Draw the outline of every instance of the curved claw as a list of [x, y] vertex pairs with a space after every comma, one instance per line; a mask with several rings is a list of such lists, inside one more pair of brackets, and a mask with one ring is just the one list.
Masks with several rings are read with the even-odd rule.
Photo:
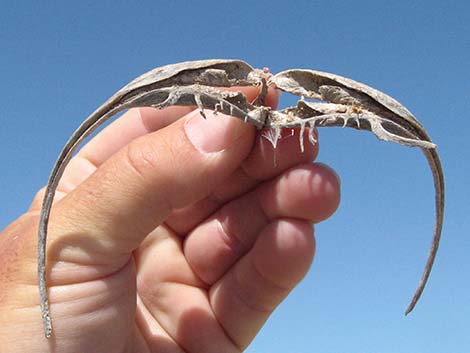
[[[410, 146], [420, 147], [425, 155], [433, 175], [435, 194], [435, 208], [436, 216], [434, 232], [431, 247], [422, 277], [413, 297], [407, 309], [406, 314], [412, 311], [423, 291], [430, 274], [438, 249], [442, 230], [445, 198], [444, 176], [440, 160], [435, 148], [425, 129], [413, 115], [400, 103], [386, 94], [359, 82], [334, 74], [310, 70], [287, 70], [270, 77], [269, 83], [284, 91], [303, 97], [312, 98], [329, 102], [325, 104], [319, 103], [299, 101], [298, 107], [285, 110], [290, 116], [290, 126], [298, 126], [307, 123], [316, 126], [338, 126], [340, 122], [354, 128], [370, 130], [380, 139]], [[355, 126], [350, 125], [349, 120], [354, 116], [347, 113], [348, 107], [356, 111], [356, 118], [359, 123]], [[305, 122], [292, 121], [292, 116], [296, 116]]]
[[432, 269], [439, 247], [443, 223], [445, 198], [445, 190], [444, 177], [440, 159], [437, 153], [436, 149], [422, 149], [423, 152], [431, 168], [433, 176], [436, 195], [435, 196], [436, 222], [435, 221], [434, 233], [429, 253], [421, 279], [412, 299], [405, 312], [407, 316], [414, 308], [423, 292]]

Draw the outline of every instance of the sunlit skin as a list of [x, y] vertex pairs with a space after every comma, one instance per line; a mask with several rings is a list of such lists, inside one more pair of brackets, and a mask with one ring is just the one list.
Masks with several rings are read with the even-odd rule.
[[[198, 112], [186, 107], [174, 107], [162, 110], [147, 108], [130, 110], [86, 144], [68, 166], [59, 186], [50, 222], [48, 242], [48, 282], [54, 329], [51, 339], [45, 340], [41, 319], [37, 286], [36, 235], [43, 190], [39, 191], [27, 212], [6, 228], [0, 235], [0, 352], [187, 352], [224, 353], [241, 352], [248, 346], [276, 307], [302, 279], [310, 267], [315, 251], [312, 224], [330, 217], [339, 205], [340, 189], [338, 177], [328, 166], [313, 162], [318, 153], [318, 145], [305, 144], [305, 152], [300, 152], [298, 131], [284, 131], [276, 149], [251, 126], [239, 120], [206, 111], [207, 121]], [[278, 93], [270, 88], [265, 103], [273, 108], [277, 105]], [[259, 92], [257, 87], [241, 89], [253, 101]]]

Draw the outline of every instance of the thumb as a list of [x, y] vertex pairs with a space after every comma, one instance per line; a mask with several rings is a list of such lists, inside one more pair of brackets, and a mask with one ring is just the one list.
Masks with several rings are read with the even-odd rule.
[[[130, 253], [138, 247], [147, 234], [163, 222], [173, 210], [193, 203], [207, 195], [236, 169], [250, 151], [254, 136], [254, 128], [237, 119], [218, 113], [206, 112], [207, 119], [202, 118], [198, 110], [193, 112], [165, 128], [139, 138], [125, 147], [108, 160], [92, 175], [76, 189], [55, 205], [51, 217], [48, 250], [49, 259], [53, 261], [69, 261], [91, 265], [95, 264], [121, 266], [128, 261]], [[73, 251], [62, 251], [72, 246]]]

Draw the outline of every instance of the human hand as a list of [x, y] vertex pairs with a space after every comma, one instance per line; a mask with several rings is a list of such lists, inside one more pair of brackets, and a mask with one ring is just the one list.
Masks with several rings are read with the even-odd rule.
[[[334, 212], [339, 202], [339, 182], [334, 172], [322, 164], [310, 163], [318, 154], [318, 145], [305, 144], [304, 154], [300, 152], [297, 129], [293, 137], [290, 130], [285, 132], [276, 149], [251, 126], [236, 119], [206, 112], [207, 121], [197, 112], [185, 107], [174, 107], [161, 111], [150, 109], [131, 110], [91, 140], [69, 164], [59, 186], [49, 224], [47, 273], [54, 331], [50, 340], [44, 339], [40, 313], [36, 274], [36, 235], [43, 190], [38, 193], [28, 211], [3, 231], [0, 237], [0, 280], [3, 285], [0, 294], [0, 352], [161, 352], [230, 353], [243, 351], [253, 339], [271, 313], [307, 272], [314, 255], [313, 223], [324, 220]], [[277, 94], [271, 89], [266, 102], [273, 107], [277, 102]], [[257, 88], [242, 89], [250, 101], [257, 96]]]

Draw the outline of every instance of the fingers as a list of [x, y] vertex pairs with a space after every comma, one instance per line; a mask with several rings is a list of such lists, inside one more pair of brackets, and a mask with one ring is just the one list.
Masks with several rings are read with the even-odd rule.
[[[78, 262], [91, 265], [100, 264], [110, 264], [119, 267], [126, 263], [131, 252], [136, 248], [149, 232], [162, 223], [172, 210], [203, 198], [233, 172], [250, 151], [254, 133], [254, 128], [239, 120], [219, 114], [215, 116], [209, 114], [205, 121], [196, 110], [166, 128], [144, 136], [133, 141], [110, 158], [92, 175], [71, 193], [57, 204], [52, 213], [49, 236], [49, 256], [54, 260]], [[69, 244], [75, 244], [73, 251], [62, 251]]]
[[242, 349], [248, 345], [276, 307], [303, 277], [307, 271], [313, 258], [314, 248], [313, 230], [309, 221], [320, 221], [330, 216], [337, 208], [340, 196], [339, 181], [335, 173], [329, 168], [321, 164], [296, 166], [273, 181], [264, 183], [251, 193], [231, 203], [216, 213], [214, 217], [193, 231], [186, 241], [184, 248], [185, 255], [191, 268], [200, 279], [209, 284], [215, 283], [210, 290], [210, 301], [215, 317], [235, 344]]
[[340, 198], [340, 189], [338, 176], [330, 168], [322, 164], [316, 163], [303, 165], [293, 168], [274, 180], [266, 182], [251, 192], [227, 204], [191, 232], [184, 243], [184, 252], [187, 260], [195, 274], [207, 284], [211, 285], [227, 272], [230, 267], [251, 249], [256, 241], [259, 234], [267, 225], [278, 219], [291, 218], [300, 219], [310, 222], [319, 222], [331, 216], [338, 206]]
[[[262, 230], [252, 249], [217, 282], [210, 288], [209, 295], [206, 287], [191, 275], [191, 270], [179, 251], [179, 240], [167, 235], [163, 236], [161, 228], [149, 242], [148, 246], [139, 249], [137, 264], [138, 272], [137, 285], [141, 302], [138, 310], [145, 313], [147, 320], [145, 325], [148, 332], [154, 332], [155, 337], [169, 335], [187, 352], [241, 352], [248, 345], [275, 308], [306, 273], [313, 258], [314, 248], [313, 228], [307, 221], [283, 219], [271, 223]], [[159, 246], [151, 246], [155, 241]], [[181, 264], [180, 271], [175, 269]]]
[[[243, 162], [240, 167], [231, 174], [223, 184], [215, 188], [213, 192], [206, 198], [199, 201], [195, 204], [176, 211], [166, 220], [166, 224], [179, 234], [185, 236], [196, 226], [224, 204], [257, 187], [261, 182], [271, 179], [286, 170], [296, 165], [304, 163], [308, 163], [315, 159], [318, 153], [318, 143], [314, 145], [307, 143], [303, 153], [299, 147], [299, 129], [289, 129], [282, 132], [281, 138], [278, 142], [278, 146], [274, 149], [270, 142], [262, 136], [263, 132], [258, 132], [254, 145], [249, 155]], [[304, 139], [308, 135], [308, 131], [304, 131]]]
[[[329, 216], [339, 204], [339, 181], [335, 173], [325, 165], [316, 163], [295, 167], [273, 180], [263, 183], [251, 192], [229, 203], [192, 231], [181, 246], [181, 239], [162, 227], [158, 228], [149, 236], [136, 254], [138, 274], [138, 290], [147, 311], [156, 322], [155, 326], [161, 327], [190, 351], [198, 351], [199, 345], [216, 342], [215, 351], [236, 352], [248, 344], [276, 306], [303, 277], [313, 259], [314, 247], [311, 220], [319, 221]], [[211, 288], [208, 303], [206, 291]], [[202, 337], [200, 327], [206, 327]]]
[[211, 288], [210, 295], [211, 306], [218, 321], [232, 341], [242, 350], [247, 347], [254, 337], [277, 306], [304, 276], [308, 270], [313, 259], [315, 247], [313, 235], [313, 229], [308, 222], [290, 219], [276, 221], [267, 226], [260, 234], [251, 251], [245, 256], [219, 281]]

